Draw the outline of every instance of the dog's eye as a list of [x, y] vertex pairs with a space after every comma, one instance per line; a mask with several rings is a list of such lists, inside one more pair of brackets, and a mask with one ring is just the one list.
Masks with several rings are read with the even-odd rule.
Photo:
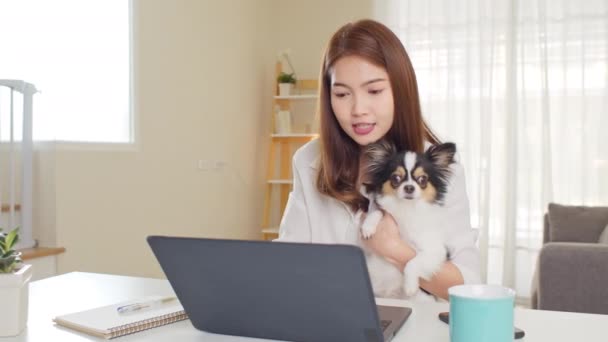
[[396, 188], [401, 182], [402, 179], [401, 176], [400, 176], [396, 174], [392, 174], [390, 178], [391, 185]]
[[427, 185], [428, 181], [428, 177], [423, 175], [423, 176], [418, 177], [417, 181], [421, 187], [425, 187]]

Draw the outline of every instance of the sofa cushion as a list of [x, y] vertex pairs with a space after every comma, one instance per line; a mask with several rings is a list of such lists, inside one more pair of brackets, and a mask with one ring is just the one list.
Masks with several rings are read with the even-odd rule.
[[608, 223], [608, 207], [566, 206], [550, 203], [548, 212], [550, 227], [549, 233], [551, 242], [576, 242], [597, 243], [602, 232]]
[[598, 243], [603, 244], [604, 244], [608, 245], [608, 226], [607, 224], [603, 231], [601, 235], [600, 236]]

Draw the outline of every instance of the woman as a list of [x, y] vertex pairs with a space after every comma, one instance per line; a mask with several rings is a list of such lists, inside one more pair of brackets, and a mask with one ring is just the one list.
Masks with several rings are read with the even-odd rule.
[[[397, 36], [385, 26], [372, 20], [363, 20], [344, 25], [333, 35], [326, 48], [320, 75], [320, 97], [319, 101], [320, 137], [302, 147], [294, 154], [293, 163], [294, 184], [281, 223], [278, 241], [359, 244], [359, 220], [355, 215], [360, 209], [366, 210], [367, 201], [358, 191], [360, 183], [359, 175], [361, 147], [382, 139], [390, 141], [400, 150], [423, 152], [429, 146], [439, 142], [422, 118], [415, 74], [407, 53]], [[444, 206], [449, 235], [448, 258], [441, 269], [430, 281], [420, 280], [420, 285], [425, 291], [438, 297], [448, 299], [447, 289], [454, 285], [479, 282], [479, 257], [469, 219], [469, 209], [462, 166], [456, 163]], [[372, 238], [364, 241], [368, 248], [386, 259], [401, 271], [417, 252], [401, 237], [393, 218], [385, 214]]]

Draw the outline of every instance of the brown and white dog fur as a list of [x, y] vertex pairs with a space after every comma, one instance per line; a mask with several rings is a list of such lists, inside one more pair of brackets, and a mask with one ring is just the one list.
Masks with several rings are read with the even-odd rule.
[[416, 252], [416, 256], [408, 262], [402, 273], [398, 269], [383, 258], [371, 253], [366, 253], [369, 273], [376, 297], [411, 297], [419, 293], [419, 278], [430, 280], [446, 260], [446, 251], [444, 225], [442, 221], [442, 207], [451, 176], [450, 164], [454, 163], [456, 147], [452, 142], [432, 146], [424, 153], [417, 153], [409, 151], [396, 151], [395, 147], [384, 141], [365, 146], [364, 155], [367, 164], [363, 170], [364, 183], [360, 190], [369, 200], [370, 204], [361, 228], [362, 238], [369, 238], [375, 233], [377, 225], [385, 212], [391, 214], [398, 226], [401, 237], [410, 243]]

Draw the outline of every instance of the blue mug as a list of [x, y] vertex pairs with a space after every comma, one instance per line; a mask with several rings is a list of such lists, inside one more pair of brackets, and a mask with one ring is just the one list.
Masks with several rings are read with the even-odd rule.
[[515, 293], [512, 289], [497, 285], [489, 285], [478, 284], [474, 285], [461, 285], [452, 287], [448, 289], [450, 309], [449, 329], [451, 342], [512, 342], [514, 337], [514, 307]]

